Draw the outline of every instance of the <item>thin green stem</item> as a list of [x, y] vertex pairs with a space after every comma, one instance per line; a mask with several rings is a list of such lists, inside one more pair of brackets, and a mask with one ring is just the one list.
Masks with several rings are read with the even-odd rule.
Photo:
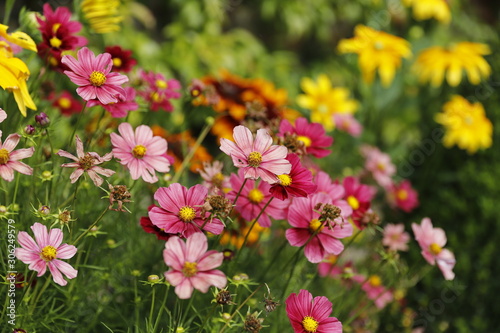
[[47, 288], [50, 283], [51, 279], [50, 277], [47, 277], [45, 282], [43, 286], [36, 295], [33, 296], [33, 301], [29, 311], [29, 316], [31, 316], [32, 315], [37, 303], [41, 296]]
[[87, 101], [86, 100], [81, 111], [78, 116], [77, 121], [74, 127], [74, 129], [72, 135], [69, 137], [68, 146], [71, 146], [72, 141], [73, 142], [78, 126], [80, 123], [87, 105]]
[[9, 25], [9, 21], [11, 12], [14, 4], [15, 2], [15, 0], [7, 0], [5, 6], [4, 20], [3, 21], [5, 25]]
[[202, 323], [199, 330], [198, 329], [197, 333], [201, 333], [202, 331], [209, 319], [211, 317], [217, 306], [217, 304], [214, 304]]
[[90, 225], [88, 229], [81, 234], [80, 235], [73, 243], [73, 245], [77, 246], [76, 245], [80, 239], [90, 232], [90, 231], [102, 218], [108, 210], [108, 208], [106, 207], [96, 220]]
[[19, 178], [19, 174], [16, 178], [15, 188], [14, 189], [14, 193], [12, 201], [12, 204], [15, 204], [16, 203], [18, 190], [20, 177]]
[[166, 303], [167, 297], [168, 299], [168, 294], [170, 287], [168, 284], [165, 293], [165, 295], [163, 299], [162, 303], [158, 311], [157, 317], [156, 318], [155, 323], [153, 327], [152, 333], [155, 333], [158, 325], [159, 324], [162, 311], [164, 308]]
[[155, 301], [155, 287], [154, 285], [152, 289], [151, 304], [149, 316], [148, 325], [150, 325], [152, 324], [152, 320], [154, 311]]

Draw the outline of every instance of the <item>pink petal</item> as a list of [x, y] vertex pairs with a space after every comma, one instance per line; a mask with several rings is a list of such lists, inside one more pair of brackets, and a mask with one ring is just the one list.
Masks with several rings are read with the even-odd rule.
[[93, 182], [96, 186], [101, 186], [104, 180], [99, 176], [98, 175], [93, 169], [89, 169], [88, 171], [87, 169], [87, 173]]
[[[78, 273], [79, 272], [75, 269], [69, 264], [63, 261], [55, 259], [50, 263], [53, 263], [54, 267], [56, 268], [62, 273], [69, 279], [72, 279], [76, 277]], [[50, 270], [50, 266], [49, 264], [49, 268]]]
[[324, 258], [325, 257], [325, 253], [324, 249], [320, 243], [318, 237], [313, 237], [305, 247], [305, 249], [304, 253], [306, 257], [309, 261], [313, 263], [317, 263], [321, 262]]
[[332, 318], [327, 318], [322, 321], [318, 327], [318, 333], [343, 333], [341, 321], [340, 323], [337, 318], [331, 317]]
[[59, 150], [56, 154], [62, 157], [70, 158], [71, 159], [78, 162], [79, 160], [78, 158], [71, 154], [63, 150]]
[[38, 222], [33, 225], [32, 224], [31, 228], [34, 234], [36, 242], [41, 250], [42, 249], [47, 245], [51, 245], [49, 242], [49, 238], [47, 228], [46, 226]]
[[222, 265], [222, 264], [224, 257], [223, 253], [214, 251], [209, 251], [198, 260], [198, 264], [197, 266], [199, 271], [206, 271], [214, 269]]
[[79, 168], [75, 170], [70, 176], [71, 183], [75, 183], [78, 179], [84, 172], [85, 171], [81, 168]]
[[153, 137], [153, 133], [150, 127], [145, 125], [139, 125], [135, 130], [135, 136], [137, 145], [140, 145], [147, 146], [149, 142]]
[[12, 134], [11, 134], [6, 138], [5, 142], [1, 146], [2, 149], [6, 149], [9, 153], [16, 147], [19, 142], [20, 138], [20, 135], [16, 133]]
[[37, 243], [35, 241], [28, 233], [24, 231], [20, 231], [18, 234], [17, 242], [26, 250], [36, 252], [40, 252], [41, 250]]
[[14, 178], [14, 170], [7, 165], [0, 165], [0, 177], [6, 181], [11, 182]]
[[173, 269], [181, 271], [184, 267], [184, 263], [187, 261], [186, 256], [186, 246], [184, 242], [177, 236], [173, 236], [167, 241], [165, 245], [165, 249], [163, 252], [164, 260], [167, 266], [172, 267]]
[[16, 258], [26, 264], [30, 264], [40, 260], [40, 257], [39, 253], [28, 250], [24, 248], [16, 248], [15, 251]]
[[236, 144], [244, 153], [247, 157], [253, 150], [253, 136], [250, 130], [247, 128], [241, 125], [237, 126], [233, 129], [233, 137]]
[[73, 257], [76, 253], [77, 252], [77, 248], [75, 246], [66, 244], [63, 244], [57, 248], [57, 258], [60, 259], [69, 259]]
[[62, 241], [63, 237], [63, 233], [62, 233], [61, 229], [56, 228], [49, 230], [48, 239], [48, 243], [52, 246], [56, 248], [58, 248]]
[[[253, 144], [253, 150], [256, 151], [263, 153], [267, 153], [267, 151], [272, 144], [272, 139], [270, 135], [268, 133], [266, 129], [258, 129], [257, 132], [256, 136], [255, 141]], [[286, 158], [286, 153], [285, 156]]]
[[191, 297], [194, 288], [193, 287], [190, 281], [190, 279], [186, 278], [180, 284], [176, 286], [175, 291], [176, 295], [181, 299], [187, 299]]
[[9, 154], [9, 160], [11, 161], [15, 161], [30, 157], [33, 155], [35, 149], [33, 148], [35, 147], [29, 147], [31, 148], [19, 149], [14, 151]]
[[170, 270], [166, 272], [165, 271], [164, 275], [167, 281], [174, 287], [180, 284], [185, 278], [185, 277], [182, 273], [182, 272], [175, 270]]
[[207, 238], [203, 233], [195, 233], [186, 240], [186, 244], [185, 261], [192, 262], [197, 262], [207, 250], [208, 247]]
[[16, 161], [9, 161], [8, 164], [9, 167], [18, 172], [27, 175], [32, 175], [33, 171], [33, 169], [29, 166], [22, 162]]
[[67, 282], [63, 277], [57, 266], [52, 262], [48, 262], [47, 264], [52, 275], [54, 282], [62, 286], [64, 286], [68, 283]]
[[328, 299], [327, 297], [323, 296], [318, 296], [314, 298], [313, 302], [313, 306], [311, 310], [311, 315], [316, 321], [321, 322], [327, 318], [328, 318], [332, 311], [332, 304]]
[[80, 97], [86, 101], [89, 101], [97, 98], [96, 90], [94, 86], [88, 85], [86, 86], [82, 86], [76, 89], [77, 93]]
[[289, 242], [292, 246], [301, 246], [305, 244], [311, 235], [308, 229], [291, 228], [286, 230], [286, 237]]
[[191, 278], [190, 279], [193, 287], [202, 292], [205, 293], [207, 292], [210, 286], [215, 286], [220, 289], [224, 288], [227, 283], [227, 279], [224, 273], [218, 270], [210, 270], [212, 271], [200, 272]]

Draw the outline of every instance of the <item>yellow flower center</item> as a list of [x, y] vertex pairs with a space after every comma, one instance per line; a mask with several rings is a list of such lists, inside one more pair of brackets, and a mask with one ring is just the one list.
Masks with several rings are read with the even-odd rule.
[[122, 60], [120, 58], [116, 57], [112, 59], [113, 65], [115, 67], [120, 67], [122, 64]]
[[254, 188], [255, 189], [250, 190], [248, 195], [248, 199], [253, 203], [257, 204], [261, 202], [264, 198], [264, 196], [263, 192], [258, 189]]
[[384, 49], [384, 43], [381, 41], [376, 41], [374, 44], [374, 48], [377, 50], [381, 50]]
[[222, 186], [222, 185], [224, 178], [223, 174], [219, 172], [220, 173], [215, 174], [212, 178], [212, 182], [213, 182], [215, 186], [219, 187]]
[[184, 222], [191, 222], [196, 216], [196, 212], [192, 207], [188, 206], [185, 206], [180, 209], [178, 214], [180, 219]]
[[299, 136], [298, 135], [297, 140], [302, 142], [306, 148], [310, 147], [312, 142], [312, 141], [309, 137], [305, 136]]
[[0, 150], [0, 165], [4, 165], [8, 162], [10, 157], [9, 154], [8, 150], [4, 148], [3, 148], [1, 149]]
[[439, 255], [437, 254], [441, 253], [442, 249], [438, 244], [434, 243], [432, 243], [429, 247], [429, 251], [434, 255]]
[[289, 175], [285, 174], [282, 174], [277, 176], [279, 180], [280, 185], [284, 186], [288, 186], [292, 184], [292, 179]]
[[357, 210], [359, 208], [360, 204], [356, 197], [352, 196], [348, 196], [347, 201], [349, 205], [350, 205], [353, 210]]
[[248, 162], [249, 166], [254, 167], [258, 167], [262, 161], [262, 157], [261, 153], [254, 151], [255, 152], [251, 152], [248, 157]]
[[334, 264], [337, 262], [337, 256], [335, 255], [329, 255], [326, 257], [326, 261], [331, 264], [333, 265]]
[[48, 57], [48, 63], [49, 61], [50, 65], [54, 67], [58, 65], [58, 61], [55, 57], [51, 56]]
[[317, 332], [317, 329], [319, 325], [319, 322], [314, 319], [313, 317], [307, 316], [301, 321], [303, 327], [306, 332], [308, 332], [312, 333]]
[[138, 145], [133, 148], [132, 153], [135, 158], [143, 158], [146, 153], [147, 149], [142, 145]]
[[397, 198], [402, 201], [406, 200], [408, 197], [408, 192], [406, 190], [402, 189], [401, 189], [397, 191]]
[[318, 105], [317, 109], [320, 113], [324, 114], [328, 113], [329, 109], [328, 105], [323, 103], [322, 103]]
[[323, 222], [322, 222], [317, 219], [313, 219], [309, 224], [309, 229], [311, 233], [320, 232], [324, 227]]
[[152, 92], [150, 96], [152, 101], [156, 103], [158, 103], [162, 101], [163, 101], [163, 96], [162, 96], [157, 92]]
[[71, 100], [65, 97], [61, 97], [58, 101], [58, 103], [61, 108], [66, 109], [70, 107], [71, 105]]
[[167, 82], [163, 80], [156, 80], [156, 82], [155, 83], [158, 88], [162, 89], [166, 89], [168, 86]]
[[57, 250], [55, 247], [48, 245], [43, 248], [40, 254], [40, 258], [47, 262], [50, 261], [51, 261], [56, 258], [57, 254]]
[[369, 282], [371, 286], [375, 287], [379, 287], [382, 283], [381, 278], [377, 275], [373, 275], [369, 277], [368, 282]]
[[52, 28], [52, 30], [53, 34], [57, 33], [57, 32], [61, 25], [61, 23], [55, 23]]
[[93, 71], [90, 76], [89, 79], [90, 83], [94, 86], [99, 87], [103, 85], [106, 81], [106, 77], [105, 74], [99, 71]]
[[59, 48], [61, 46], [62, 42], [61, 40], [54, 36], [54, 37], [51, 38], [50, 41], [49, 40], [51, 46], [55, 48]]
[[182, 272], [185, 277], [190, 277], [194, 276], [198, 272], [197, 267], [197, 263], [195, 262], [185, 262], [183, 267]]
[[381, 171], [385, 171], [386, 167], [385, 168], [385, 164], [381, 163], [377, 163], [377, 169]]

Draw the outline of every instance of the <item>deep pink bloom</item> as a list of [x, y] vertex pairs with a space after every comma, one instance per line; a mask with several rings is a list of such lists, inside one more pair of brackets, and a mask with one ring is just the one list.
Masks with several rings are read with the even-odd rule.
[[[165, 232], [161, 229], [154, 225], [149, 217], [150, 216], [142, 216], [140, 219], [140, 224], [144, 231], [148, 233], [155, 234], [158, 240], [167, 240], [171, 237], [175, 235], [173, 234], [169, 234]], [[148, 208], [148, 212], [154, 207], [156, 207], [156, 205], [150, 205]]]
[[289, 174], [291, 169], [291, 164], [286, 158], [288, 149], [284, 146], [272, 145], [273, 141], [271, 137], [265, 129], [258, 129], [255, 139], [249, 129], [240, 125], [233, 128], [233, 137], [236, 142], [223, 138], [221, 140], [221, 144], [220, 149], [225, 153], [231, 157], [235, 166], [243, 169], [245, 178], [256, 179], [261, 178], [268, 183], [272, 184], [278, 181], [277, 175]]
[[19, 160], [26, 158], [33, 156], [34, 151], [34, 147], [20, 149], [13, 151], [19, 142], [21, 136], [17, 133], [11, 134], [6, 138], [5, 142], [2, 143], [1, 139], [2, 135], [2, 131], [0, 129], [0, 177], [9, 182], [14, 179], [14, 171], [16, 171], [23, 174], [30, 175], [33, 173], [33, 169], [29, 166]]
[[[351, 236], [353, 231], [352, 225], [349, 222], [344, 224], [340, 217], [333, 223], [332, 227], [324, 222], [319, 221], [320, 215], [314, 208], [320, 203], [325, 204], [331, 204], [333, 200], [327, 195], [322, 193], [318, 193], [306, 198], [295, 198], [289, 209], [288, 216], [288, 221], [293, 228], [286, 230], [286, 237], [290, 244], [298, 247], [302, 246], [308, 242], [304, 252], [307, 259], [313, 263], [318, 263], [322, 261], [326, 254], [333, 254], [337, 255], [343, 251], [344, 246], [339, 239]], [[316, 232], [315, 236], [310, 240], [308, 239]]]
[[344, 219], [348, 219], [352, 214], [353, 210], [347, 201], [344, 200], [345, 194], [345, 190], [343, 185], [337, 183], [332, 181], [330, 177], [327, 173], [322, 171], [318, 171], [314, 178], [314, 183], [317, 184], [317, 188], [316, 193], [323, 193], [328, 195], [331, 199], [333, 204], [341, 209], [341, 215]]
[[303, 142], [307, 154], [309, 154], [319, 158], [325, 157], [331, 153], [331, 151], [327, 149], [333, 144], [333, 138], [327, 135], [323, 126], [318, 123], [308, 123], [306, 118], [301, 117], [295, 120], [295, 127], [287, 120], [283, 119], [280, 124], [278, 136], [283, 138], [287, 135], [296, 135], [298, 140]]
[[78, 51], [78, 60], [69, 55], [62, 56], [62, 63], [68, 66], [71, 69], [63, 72], [71, 79], [71, 81], [79, 86], [76, 91], [84, 100], [89, 101], [97, 98], [103, 104], [116, 103], [121, 100], [125, 100], [125, 92], [121, 85], [128, 81], [128, 77], [118, 73], [110, 72], [113, 64], [110, 53], [99, 54], [96, 58], [93, 52], [86, 47]]
[[132, 50], [123, 50], [120, 46], [116, 45], [117, 46], [107, 46], [104, 51], [111, 55], [113, 63], [112, 71], [128, 72], [132, 70], [133, 66], [137, 65], [137, 61], [132, 57]]
[[409, 242], [410, 238], [409, 234], [404, 231], [404, 224], [387, 224], [384, 229], [382, 242], [384, 246], [387, 246], [390, 250], [397, 251], [407, 251], [408, 247], [407, 243]]
[[81, 175], [85, 172], [88, 174], [96, 186], [102, 185], [103, 179], [97, 174], [100, 174], [109, 177], [115, 173], [115, 171], [109, 169], [105, 169], [99, 166], [101, 163], [109, 161], [113, 157], [112, 153], [108, 153], [101, 157], [96, 153], [92, 152], [85, 153], [83, 149], [83, 144], [80, 138], [76, 135], [76, 147], [77, 157], [63, 150], [58, 150], [57, 155], [71, 159], [75, 161], [70, 163], [62, 164], [61, 167], [77, 168], [70, 176], [71, 183], [75, 183]]
[[301, 289], [298, 294], [293, 293], [285, 300], [287, 314], [293, 329], [295, 333], [342, 333], [342, 325], [336, 317], [329, 317], [332, 311], [332, 304], [325, 296], [318, 296], [313, 299], [312, 295], [308, 290]]
[[145, 90], [139, 91], [139, 94], [147, 101], [151, 104], [150, 108], [153, 112], [162, 109], [169, 112], [173, 111], [173, 106], [170, 101], [172, 99], [177, 99], [181, 97], [181, 93], [176, 90], [182, 89], [180, 82], [174, 79], [167, 79], [160, 73], [148, 72], [140, 71], [140, 76], [146, 84]]
[[404, 179], [400, 184], [391, 183], [387, 188], [388, 200], [392, 207], [397, 207], [406, 212], [410, 212], [419, 205], [418, 194], [412, 187], [410, 181]]
[[356, 120], [352, 114], [343, 113], [338, 113], [334, 114], [334, 121], [338, 130], [346, 132], [352, 136], [354, 137], [358, 137], [361, 135], [363, 128], [361, 124]]
[[82, 111], [83, 107], [82, 103], [71, 95], [68, 91], [63, 91], [57, 95], [55, 93], [51, 93], [48, 99], [52, 101], [52, 105], [58, 108], [62, 114], [66, 116], [70, 116], [75, 113], [78, 113]]
[[107, 111], [111, 114], [112, 117], [117, 118], [122, 118], [127, 116], [129, 111], [134, 111], [138, 109], [138, 105], [135, 101], [136, 96], [136, 92], [134, 88], [130, 87], [124, 87], [125, 94], [123, 95], [125, 96], [123, 100], [120, 99], [117, 103], [104, 104], [97, 100], [90, 100], [87, 105], [89, 107], [100, 105]]
[[68, 279], [74, 279], [77, 275], [77, 270], [67, 263], [58, 259], [70, 259], [76, 254], [77, 249], [74, 245], [62, 244], [63, 234], [61, 229], [52, 229], [48, 233], [47, 227], [39, 223], [35, 223], [31, 228], [35, 236], [35, 240], [26, 232], [20, 231], [18, 235], [18, 242], [22, 247], [15, 250], [16, 257], [24, 263], [29, 265], [29, 269], [38, 272], [38, 277], [42, 276], [46, 272], [47, 266], [51, 272], [54, 282], [64, 287], [68, 283], [62, 276], [63, 273]]
[[227, 279], [224, 273], [214, 269], [221, 265], [223, 261], [223, 253], [212, 250], [207, 252], [208, 246], [206, 236], [202, 233], [195, 233], [186, 238], [186, 242], [182, 241], [179, 237], [174, 236], [166, 242], [163, 254], [166, 265], [170, 267], [169, 271], [165, 272], [165, 278], [171, 285], [175, 287], [175, 293], [181, 299], [186, 299], [190, 298], [195, 288], [205, 294], [211, 285], [221, 289], [225, 287], [227, 283]]
[[390, 290], [385, 288], [382, 284], [381, 278], [377, 275], [373, 275], [368, 278], [364, 276], [360, 275], [356, 275], [351, 278], [355, 281], [361, 284], [361, 288], [366, 294], [368, 298], [374, 301], [374, 303], [379, 310], [383, 308], [394, 299], [393, 294]]
[[361, 154], [366, 158], [365, 165], [365, 169], [370, 172], [375, 180], [381, 187], [385, 187], [389, 186], [392, 182], [391, 177], [396, 173], [396, 168], [392, 162], [390, 157], [388, 154], [381, 152], [378, 148], [366, 145], [361, 147]]
[[[259, 225], [263, 227], [271, 227], [271, 217], [275, 219], [284, 219], [286, 216], [286, 209], [289, 204], [288, 200], [283, 201], [271, 200], [273, 197], [270, 192], [270, 185], [267, 183], [262, 181], [258, 182], [254, 180], [247, 180], [235, 204], [235, 210], [239, 212], [244, 219], [248, 221], [252, 221], [257, 218], [259, 214], [270, 200], [270, 202], [261, 215], [258, 220]], [[237, 174], [231, 174], [230, 179], [231, 186], [233, 190], [229, 192], [226, 197], [233, 202], [244, 181], [244, 172], [241, 168]]]
[[416, 239], [422, 249], [421, 253], [428, 263], [432, 265], [438, 264], [437, 265], [443, 274], [446, 280], [453, 280], [455, 276], [452, 270], [456, 262], [454, 254], [450, 251], [442, 248], [446, 245], [447, 239], [444, 230], [440, 228], [433, 228], [432, 221], [428, 218], [424, 218], [419, 226], [418, 224], [412, 222], [412, 228]]
[[145, 125], [141, 125], [136, 128], [134, 133], [132, 126], [128, 123], [121, 123], [118, 128], [120, 135], [112, 132], [110, 136], [113, 147], [112, 151], [114, 156], [119, 159], [121, 164], [126, 166], [130, 171], [132, 179], [137, 180], [140, 176], [145, 182], [154, 183], [158, 181], [155, 171], [166, 173], [170, 170], [170, 163], [166, 156], [167, 148], [167, 141], [163, 138], [159, 136], [153, 136], [153, 132], [149, 126]]
[[291, 164], [291, 170], [289, 174], [279, 175], [277, 176], [279, 180], [271, 186], [270, 191], [273, 196], [281, 200], [288, 199], [289, 195], [293, 197], [306, 197], [316, 191], [317, 185], [314, 184], [312, 180], [312, 175], [311, 171], [301, 165], [300, 159], [295, 153], [289, 153], [286, 158]]
[[345, 192], [344, 198], [351, 207], [353, 211], [352, 216], [351, 216], [354, 223], [359, 229], [364, 229], [365, 227], [361, 222], [362, 219], [365, 213], [369, 210], [371, 205], [371, 201], [375, 195], [376, 191], [375, 189], [367, 185], [361, 184], [357, 178], [350, 176], [344, 178], [343, 185]]
[[208, 189], [202, 185], [198, 184], [188, 189], [178, 183], [174, 183], [167, 187], [161, 187], [155, 192], [154, 196], [155, 200], [159, 202], [159, 207], [153, 207], [149, 212], [149, 216], [153, 224], [162, 229], [167, 233], [178, 235], [185, 238], [193, 234], [204, 230], [213, 234], [220, 234], [223, 230], [224, 226], [220, 220], [216, 218], [211, 218], [207, 220], [208, 214], [202, 215], [202, 207], [208, 192]]

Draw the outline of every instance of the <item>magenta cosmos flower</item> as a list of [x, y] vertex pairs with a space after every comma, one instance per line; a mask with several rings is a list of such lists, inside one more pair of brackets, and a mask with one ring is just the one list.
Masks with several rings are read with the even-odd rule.
[[149, 126], [141, 125], [136, 128], [134, 133], [132, 126], [128, 123], [121, 123], [118, 128], [120, 135], [112, 132], [110, 136], [113, 147], [112, 151], [114, 156], [119, 159], [121, 164], [126, 166], [130, 171], [132, 179], [137, 180], [140, 176], [145, 182], [154, 183], [158, 181], [155, 171], [166, 173], [170, 170], [170, 163], [166, 156], [167, 150], [167, 142], [164, 138], [157, 136], [153, 136], [153, 132]]
[[179, 237], [174, 236], [166, 242], [163, 254], [166, 265], [170, 267], [169, 271], [165, 272], [165, 278], [171, 285], [175, 287], [175, 292], [180, 299], [186, 299], [190, 298], [194, 289], [206, 293], [211, 285], [221, 289], [225, 287], [227, 283], [227, 279], [224, 273], [214, 269], [221, 265], [223, 261], [223, 253], [212, 250], [207, 252], [207, 237], [202, 233], [194, 233], [186, 239], [185, 244]]
[[124, 100], [120, 100], [116, 103], [104, 104], [97, 100], [90, 100], [87, 105], [89, 107], [100, 105], [107, 111], [111, 114], [112, 117], [117, 118], [122, 118], [127, 116], [129, 111], [134, 111], [138, 109], [138, 105], [135, 101], [136, 93], [135, 89], [131, 87], [124, 87], [125, 95]]
[[108, 153], [101, 157], [96, 153], [92, 152], [85, 153], [83, 149], [83, 144], [80, 138], [76, 135], [76, 147], [77, 157], [63, 150], [58, 150], [57, 155], [71, 159], [75, 161], [70, 163], [62, 164], [61, 167], [77, 168], [70, 176], [71, 183], [75, 183], [84, 172], [88, 174], [96, 186], [102, 185], [103, 179], [97, 174], [100, 174], [109, 177], [115, 173], [115, 171], [109, 169], [105, 169], [97, 165], [112, 159], [112, 153]]
[[327, 149], [333, 144], [333, 138], [327, 135], [323, 126], [318, 123], [309, 123], [306, 118], [300, 117], [295, 122], [295, 127], [287, 120], [283, 119], [280, 124], [278, 136], [284, 138], [288, 135], [295, 135], [297, 140], [302, 142], [305, 148], [305, 152], [316, 157], [321, 158], [328, 155], [332, 152]]
[[422, 249], [421, 253], [428, 263], [432, 265], [438, 264], [437, 265], [443, 274], [446, 280], [453, 280], [455, 276], [452, 270], [456, 262], [454, 255], [451, 251], [442, 248], [446, 245], [447, 239], [444, 230], [440, 228], [433, 228], [432, 221], [428, 218], [424, 218], [419, 226], [418, 224], [412, 222], [412, 228], [416, 239]]
[[286, 237], [291, 245], [299, 247], [305, 245], [305, 255], [308, 260], [313, 263], [318, 263], [322, 261], [326, 254], [332, 254], [339, 255], [345, 247], [339, 239], [351, 236], [353, 231], [352, 225], [349, 223], [342, 224], [340, 217], [338, 223], [333, 224], [331, 228], [323, 222], [320, 221], [320, 214], [314, 208], [319, 204], [331, 204], [332, 200], [329, 196], [322, 193], [318, 193], [306, 198], [295, 198], [289, 209], [288, 216], [288, 221], [293, 228], [286, 230]]
[[278, 181], [277, 175], [289, 174], [291, 169], [291, 164], [286, 158], [288, 149], [284, 146], [272, 145], [272, 138], [265, 129], [258, 129], [255, 140], [250, 130], [242, 125], [233, 128], [233, 137], [235, 142], [222, 138], [220, 149], [225, 153], [231, 157], [235, 166], [243, 169], [245, 178], [256, 179], [261, 178], [268, 183], [272, 184]]
[[188, 189], [178, 183], [174, 183], [167, 187], [161, 187], [154, 193], [154, 198], [160, 205], [152, 208], [149, 212], [149, 216], [153, 224], [170, 234], [177, 234], [185, 238], [204, 230], [213, 234], [220, 234], [223, 230], [224, 226], [220, 220], [215, 218], [208, 218], [208, 214], [202, 213], [202, 207], [208, 192], [207, 188], [199, 184]]
[[351, 207], [353, 212], [351, 217], [355, 225], [361, 230], [365, 228], [362, 222], [362, 219], [365, 213], [369, 211], [371, 205], [371, 201], [376, 194], [376, 190], [372, 187], [367, 185], [361, 184], [357, 178], [350, 176], [344, 178], [343, 182], [343, 186], [345, 191], [344, 198]]
[[[252, 221], [257, 218], [261, 211], [265, 208], [257, 221], [261, 227], [271, 227], [271, 217], [275, 219], [284, 219], [286, 216], [286, 209], [289, 204], [289, 200], [281, 201], [274, 200], [270, 201], [273, 197], [270, 192], [271, 185], [262, 181], [258, 182], [254, 180], [248, 180], [245, 185], [241, 190], [240, 194], [235, 204], [235, 208], [245, 220]], [[232, 174], [230, 177], [230, 182], [233, 190], [226, 195], [229, 200], [234, 201], [238, 192], [242, 186], [244, 181], [244, 172], [241, 168], [237, 174]]]
[[298, 295], [293, 293], [285, 300], [287, 314], [293, 329], [295, 333], [342, 333], [342, 324], [336, 317], [329, 317], [332, 311], [332, 304], [325, 296], [318, 296], [313, 299], [312, 295], [308, 290], [301, 289]]
[[410, 181], [404, 179], [401, 183], [397, 184], [392, 183], [387, 187], [388, 199], [390, 206], [397, 207], [406, 212], [410, 212], [414, 209], [419, 206], [418, 194], [412, 187]]
[[170, 100], [173, 99], [177, 99], [181, 97], [181, 93], [176, 90], [181, 89], [181, 84], [176, 79], [166, 79], [161, 73], [149, 72], [145, 72], [141, 70], [139, 74], [141, 78], [145, 83], [145, 89], [138, 92], [144, 99], [150, 103], [150, 109], [153, 111], [157, 111], [161, 109], [169, 112], [173, 111], [173, 106]]
[[333, 204], [341, 209], [341, 215], [344, 219], [348, 219], [352, 215], [353, 211], [351, 206], [344, 200], [345, 192], [343, 185], [333, 182], [329, 175], [326, 172], [320, 171], [314, 176], [314, 183], [317, 184], [317, 193], [324, 193], [328, 195], [331, 199]]
[[113, 63], [110, 53], [99, 54], [96, 58], [93, 52], [86, 47], [84, 47], [77, 52], [78, 60], [69, 55], [63, 56], [61, 61], [71, 70], [63, 71], [71, 80], [71, 81], [79, 86], [76, 91], [86, 101], [97, 99], [103, 104], [117, 103], [121, 100], [125, 100], [125, 92], [121, 85], [128, 81], [128, 77], [118, 73], [110, 73]]
[[11, 182], [14, 178], [14, 171], [16, 171], [23, 174], [30, 175], [33, 173], [33, 169], [24, 163], [19, 161], [19, 160], [33, 156], [34, 151], [34, 147], [19, 149], [14, 151], [14, 149], [18, 144], [20, 139], [20, 135], [16, 133], [14, 134], [10, 134], [3, 144], [1, 140], [2, 135], [2, 131], [0, 129], [0, 177], [5, 180]]
[[383, 245], [394, 251], [407, 251], [408, 247], [407, 243], [409, 242], [410, 238], [409, 234], [404, 231], [404, 224], [387, 224], [384, 229], [383, 234], [383, 239], [382, 241]]
[[35, 223], [31, 228], [35, 236], [35, 240], [26, 232], [20, 231], [18, 235], [18, 242], [22, 248], [16, 248], [16, 257], [24, 263], [29, 265], [29, 269], [38, 272], [38, 277], [42, 276], [46, 272], [47, 266], [51, 272], [54, 282], [64, 287], [68, 283], [62, 276], [63, 273], [68, 279], [74, 279], [77, 275], [77, 270], [67, 263], [58, 259], [70, 259], [76, 254], [77, 249], [74, 245], [62, 244], [63, 234], [61, 230], [56, 228], [52, 229], [48, 233], [47, 227], [39, 223]]

